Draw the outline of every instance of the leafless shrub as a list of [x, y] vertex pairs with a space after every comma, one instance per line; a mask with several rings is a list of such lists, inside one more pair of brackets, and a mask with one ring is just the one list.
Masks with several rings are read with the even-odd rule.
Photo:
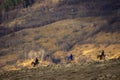
[[52, 62], [56, 64], [60, 63], [61, 61], [61, 59], [59, 58], [52, 58]]
[[94, 46], [99, 48], [100, 46], [100, 44], [99, 43], [95, 43]]
[[77, 60], [78, 63], [83, 64], [87, 62], [87, 58], [84, 56], [80, 56]]
[[8, 51], [0, 51], [0, 56], [4, 56], [8, 54]]
[[31, 50], [27, 55], [28, 58], [31, 59], [35, 59], [37, 57], [41, 59], [42, 61], [43, 59], [45, 54], [46, 54], [45, 50], [42, 49], [38, 51]]
[[22, 31], [22, 34], [20, 35], [25, 36], [29, 34], [29, 33], [25, 31]]
[[93, 61], [91, 58], [91, 56], [88, 56], [80, 55], [77, 60], [78, 63], [82, 65], [87, 64], [88, 64]]
[[59, 5], [66, 4], [70, 5], [75, 4], [77, 4], [81, 2], [83, 0], [60, 0], [60, 1]]
[[25, 43], [25, 41], [20, 39], [13, 39], [9, 40], [6, 40], [4, 45], [6, 46], [13, 47], [17, 45], [17, 46]]
[[74, 28], [73, 33], [75, 32], [79, 32], [79, 29], [75, 29]]
[[39, 34], [40, 35], [36, 35], [34, 38], [34, 40], [38, 40], [43, 37], [43, 36]]
[[110, 42], [106, 42], [104, 46], [107, 47], [111, 44]]
[[53, 55], [54, 51], [49, 51], [45, 49], [41, 48], [38, 49], [40, 50], [31, 50], [25, 53], [24, 54], [21, 58], [30, 59], [35, 59], [36, 57], [40, 59], [42, 61], [47, 61], [51, 62], [53, 58], [52, 53]]
[[56, 44], [59, 49], [63, 51], [68, 51], [72, 48], [73, 44], [69, 41], [59, 40], [61, 41], [57, 41]]
[[6, 64], [8, 65], [12, 65], [16, 63], [16, 60], [10, 60], [12, 61], [7, 61]]

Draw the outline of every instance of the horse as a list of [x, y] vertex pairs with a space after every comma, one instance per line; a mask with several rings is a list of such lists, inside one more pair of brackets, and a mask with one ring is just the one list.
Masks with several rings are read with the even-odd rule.
[[34, 67], [39, 64], [39, 60], [36, 58], [34, 62], [31, 62], [31, 66], [32, 64], [33, 66]]
[[68, 57], [68, 60], [71, 61], [73, 60], [73, 55], [71, 53]]
[[106, 54], [105, 56], [104, 51], [103, 49], [100, 55], [97, 55], [97, 60], [99, 58], [101, 60], [105, 60]]
[[69, 63], [74, 60], [74, 57], [71, 53], [70, 55], [65, 57], [65, 61], [68, 63]]

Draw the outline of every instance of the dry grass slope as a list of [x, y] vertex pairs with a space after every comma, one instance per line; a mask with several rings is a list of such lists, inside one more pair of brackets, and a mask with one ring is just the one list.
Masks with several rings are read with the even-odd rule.
[[[1, 41], [0, 45], [4, 45], [2, 46], [0, 46], [0, 51], [1, 49], [0, 55], [2, 62], [8, 64], [13, 62], [14, 63], [20, 60], [30, 59], [28, 58], [30, 57], [25, 55], [28, 54], [32, 50], [36, 51], [40, 51], [41, 48], [45, 50], [45, 53], [52, 53], [57, 54], [57, 52], [62, 51], [58, 54], [66, 54], [66, 55], [71, 53], [74, 54], [75, 58], [75, 62], [84, 61], [82, 60], [88, 59], [88, 61], [92, 59], [92, 60], [96, 60], [96, 57], [99, 52], [99, 51], [103, 49], [107, 55], [108, 59], [116, 58], [120, 56], [120, 49], [119, 51], [120, 45], [120, 40], [119, 36], [120, 36], [119, 32], [113, 32], [115, 33], [103, 31], [103, 29], [102, 28], [108, 25], [107, 20], [101, 17], [86, 17], [84, 18], [68, 19], [56, 22], [52, 24], [47, 25], [39, 28], [29, 29], [25, 29], [20, 31], [13, 34], [10, 34], [3, 37], [0, 40]], [[82, 56], [87, 56], [82, 59], [78, 59]]]
[[117, 60], [113, 60], [105, 62], [95, 62], [90, 64], [82, 65], [71, 64], [65, 65], [54, 65], [46, 67], [41, 67], [33, 69], [24, 69], [16, 71], [12, 71], [0, 73], [0, 80], [8, 80], [6, 79], [13, 80], [31, 80], [35, 79], [40, 80], [62, 80], [60, 79], [69, 80], [67, 79], [72, 80], [120, 80], [120, 68], [119, 70], [120, 61], [118, 58]]
[[[120, 22], [119, 7], [119, 0], [109, 0], [109, 2], [104, 0], [99, 1], [97, 0], [85, 0], [87, 1], [79, 0], [64, 0], [63, 2], [59, 2], [59, 0], [44, 0], [41, 2], [42, 1], [36, 3], [32, 6], [28, 8], [13, 11], [9, 12], [9, 16], [16, 14], [16, 17], [8, 22], [2, 23], [1, 26], [4, 26], [0, 28], [1, 30], [2, 37], [0, 37], [0, 67], [5, 67], [3, 66], [8, 65], [4, 68], [1, 69], [5, 70], [8, 69], [12, 67], [12, 69], [21, 68], [21, 66], [18, 66], [13, 63], [22, 62], [27, 61], [27, 59], [35, 58], [36, 54], [45, 53], [45, 56], [58, 55], [56, 54], [67, 55], [71, 53], [75, 56], [75, 62], [79, 63], [79, 62], [83, 63], [91, 60], [96, 60], [96, 56], [99, 52], [100, 50], [104, 49], [107, 56], [107, 60], [108, 59], [118, 58], [120, 55], [120, 25], [119, 20]], [[35, 51], [36, 53], [32, 57], [28, 57], [31, 51]], [[57, 59], [61, 59], [60, 55]], [[27, 64], [30, 62], [24, 62]], [[34, 54], [33, 52], [31, 55]], [[41, 56], [40, 59], [41, 61]]]

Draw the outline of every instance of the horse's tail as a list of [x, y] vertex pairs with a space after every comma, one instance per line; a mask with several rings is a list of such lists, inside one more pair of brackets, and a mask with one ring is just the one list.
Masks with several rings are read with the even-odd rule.
[[33, 63], [35, 62], [31, 62], [31, 65], [35, 64]]
[[35, 66], [35, 62], [31, 62], [31, 64], [34, 68]]

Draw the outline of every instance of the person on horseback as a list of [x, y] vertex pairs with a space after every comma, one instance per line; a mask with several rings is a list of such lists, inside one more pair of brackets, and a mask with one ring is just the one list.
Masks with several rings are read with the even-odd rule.
[[39, 64], [39, 61], [37, 57], [36, 57], [35, 61], [30, 64], [34, 66], [32, 67], [34, 67]]
[[105, 55], [104, 50], [102, 50], [101, 55]]
[[105, 56], [104, 50], [102, 50], [100, 55], [97, 56], [97, 58], [99, 58], [101, 60], [105, 60], [106, 54]]
[[71, 53], [68, 57], [68, 60], [71, 61], [73, 60], [73, 55]]
[[39, 62], [38, 58], [36, 58], [35, 61], [36, 64], [40, 63]]

